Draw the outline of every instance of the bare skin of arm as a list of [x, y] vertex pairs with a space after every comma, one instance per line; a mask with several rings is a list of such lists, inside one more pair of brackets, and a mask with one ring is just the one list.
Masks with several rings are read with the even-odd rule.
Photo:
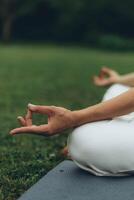
[[[115, 117], [127, 114], [134, 111], [134, 90], [133, 88], [128, 91], [112, 99], [86, 108], [81, 110], [75, 111], [71, 111], [65, 108], [53, 106], [41, 106], [29, 104], [28, 107], [28, 111], [26, 116], [24, 117], [18, 117], [18, 119], [21, 125], [21, 127], [15, 129], [10, 132], [11, 135], [26, 133], [26, 134], [30, 133], [39, 135], [50, 136], [60, 133], [66, 129], [73, 128], [81, 125], [86, 123], [103, 120], [107, 119], [111, 119]], [[32, 124], [32, 114], [35, 113], [40, 113], [48, 116], [48, 122], [49, 123], [38, 126]]]
[[125, 75], [121, 75], [117, 72], [107, 67], [103, 67], [101, 70], [99, 75], [98, 76], [94, 76], [94, 84], [98, 86], [108, 86], [115, 83], [118, 83], [133, 87], [134, 85], [134, 73], [127, 74]]

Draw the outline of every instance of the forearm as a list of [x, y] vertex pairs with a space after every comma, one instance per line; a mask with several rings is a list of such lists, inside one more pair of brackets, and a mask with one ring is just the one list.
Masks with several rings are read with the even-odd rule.
[[134, 84], [134, 73], [130, 73], [130, 74], [120, 76], [119, 81], [118, 79], [118, 83], [124, 84], [125, 85], [132, 86], [133, 88]]
[[74, 112], [75, 119], [76, 123], [77, 126], [90, 122], [102, 120], [108, 119], [112, 119], [112, 118], [127, 114], [134, 111], [134, 89], [132, 89], [112, 99], [98, 104], [81, 110], [75, 111]]

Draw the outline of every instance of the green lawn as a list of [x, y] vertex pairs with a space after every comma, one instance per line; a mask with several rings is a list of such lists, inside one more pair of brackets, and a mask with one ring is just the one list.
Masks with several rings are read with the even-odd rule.
[[[105, 90], [104, 88], [99, 89], [92, 84], [92, 75], [98, 72], [101, 65], [108, 65], [116, 69], [122, 73], [133, 71], [134, 65], [134, 53], [114, 53], [88, 49], [84, 48], [47, 46], [31, 45], [15, 45], [13, 46], [0, 46], [0, 200], [14, 200], [18, 197], [41, 177], [46, 174], [49, 170], [62, 160], [64, 159], [59, 153], [60, 150], [66, 143], [67, 134], [50, 138], [23, 135], [14, 137], [9, 136], [9, 130], [17, 126], [16, 116], [20, 115], [25, 113], [25, 108], [29, 102], [36, 104], [57, 105], [63, 106], [72, 109], [79, 109], [93, 104], [100, 101], [101, 97]], [[40, 116], [35, 116], [35, 123], [42, 122], [44, 119]]]

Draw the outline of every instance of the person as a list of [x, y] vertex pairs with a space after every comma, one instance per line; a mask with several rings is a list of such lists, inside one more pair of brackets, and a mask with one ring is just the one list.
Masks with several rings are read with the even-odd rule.
[[[129, 175], [134, 173], [134, 131], [133, 133], [134, 125], [134, 73], [129, 74], [125, 75], [121, 75], [115, 71], [107, 67], [103, 67], [100, 72], [99, 76], [94, 76], [94, 81], [95, 85], [100, 86], [108, 86], [112, 85], [107, 91], [104, 96], [102, 102], [97, 104], [80, 110], [72, 111], [68, 109], [62, 107], [50, 106], [44, 106], [38, 105], [28, 104], [28, 108], [27, 113], [25, 117], [19, 116], [18, 119], [21, 125], [21, 127], [13, 129], [10, 133], [12, 135], [16, 135], [25, 133], [28, 134], [35, 134], [39, 135], [50, 136], [61, 133], [66, 129], [74, 128], [74, 129], [68, 138], [68, 150], [72, 160], [81, 168], [95, 175], [100, 176], [124, 176]], [[45, 124], [37, 126], [32, 123], [32, 117], [33, 113], [39, 113], [44, 114], [48, 116], [48, 124]]]

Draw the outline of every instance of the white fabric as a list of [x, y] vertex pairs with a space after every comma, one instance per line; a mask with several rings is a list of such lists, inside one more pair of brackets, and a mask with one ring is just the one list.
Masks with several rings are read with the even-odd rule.
[[[129, 175], [134, 173], [134, 113], [130, 113], [130, 114], [115, 118], [112, 120], [108, 120], [97, 122], [89, 123], [81, 126], [77, 128], [69, 135], [68, 142], [68, 147], [70, 156], [79, 167], [92, 173], [99, 176], [122, 176]], [[130, 89], [129, 87], [117, 84], [116, 84], [109, 88], [103, 98], [103, 101], [110, 99]]]

